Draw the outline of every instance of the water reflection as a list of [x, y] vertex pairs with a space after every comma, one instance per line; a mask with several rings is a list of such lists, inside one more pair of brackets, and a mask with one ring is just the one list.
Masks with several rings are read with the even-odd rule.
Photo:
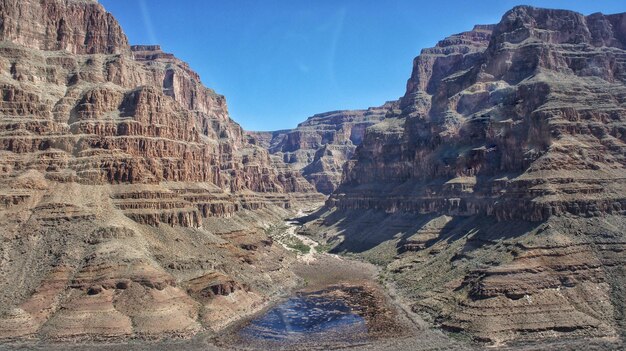
[[246, 326], [240, 330], [239, 335], [245, 339], [264, 341], [277, 341], [281, 342], [300, 341], [310, 339], [321, 338], [325, 341], [364, 341], [367, 337], [367, 327], [365, 319], [355, 311], [345, 299], [336, 295], [320, 293], [300, 293], [269, 310], [265, 313], [252, 321]]

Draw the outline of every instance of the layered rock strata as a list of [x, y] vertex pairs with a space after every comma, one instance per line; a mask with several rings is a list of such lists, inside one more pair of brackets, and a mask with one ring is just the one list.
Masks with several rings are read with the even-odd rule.
[[356, 251], [387, 266], [390, 275], [414, 301], [414, 310], [433, 315], [433, 321], [451, 330], [468, 332], [479, 340], [495, 343], [563, 336], [573, 336], [617, 338], [624, 335], [624, 300], [622, 294], [626, 276], [620, 267], [624, 261], [626, 189], [626, 14], [584, 16], [570, 11], [540, 9], [522, 6], [507, 12], [498, 25], [484, 26], [446, 38], [417, 57], [398, 113], [367, 129], [363, 142], [347, 165], [342, 184], [327, 202], [328, 211], [311, 227], [320, 226], [339, 251]]
[[352, 156], [357, 146], [362, 142], [367, 128], [381, 121], [398, 109], [398, 101], [391, 101], [379, 107], [372, 107], [365, 110], [335, 111], [314, 115], [298, 125], [296, 129], [271, 132], [249, 132], [255, 143], [269, 150], [278, 168], [285, 168], [300, 172], [320, 193], [329, 194], [333, 192], [341, 182], [341, 175], [345, 164]]
[[1, 0], [0, 5], [0, 315], [0, 338], [46, 337], [51, 338], [158, 337], [169, 335], [187, 336], [204, 329], [216, 330], [262, 307], [273, 296], [296, 283], [287, 267], [294, 258], [268, 238], [262, 228], [288, 215], [294, 205], [323, 199], [297, 171], [275, 171], [267, 151], [249, 142], [240, 126], [230, 119], [224, 97], [203, 86], [197, 74], [188, 65], [156, 46], [131, 46], [116, 20], [95, 1], [58, 0], [26, 1]]

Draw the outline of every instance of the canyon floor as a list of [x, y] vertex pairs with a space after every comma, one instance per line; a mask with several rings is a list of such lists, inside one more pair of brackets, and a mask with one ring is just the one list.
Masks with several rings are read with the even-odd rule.
[[[355, 255], [338, 255], [327, 252], [328, 248], [314, 240], [300, 231], [307, 220], [307, 214], [300, 211], [297, 218], [289, 219], [268, 228], [269, 235], [282, 245], [298, 254], [298, 259], [291, 267], [303, 283], [293, 291], [277, 300], [263, 310], [234, 324], [219, 334], [205, 332], [188, 339], [172, 339], [156, 340], [134, 339], [122, 341], [72, 342], [27, 341], [0, 345], [0, 350], [125, 350], [170, 350], [174, 349], [195, 350], [319, 350], [342, 349], [365, 350], [478, 350], [487, 348], [484, 344], [473, 343], [466, 335], [445, 332], [433, 326], [411, 310], [410, 305], [395, 288], [393, 282], [381, 278], [385, 273], [381, 267], [361, 260]], [[355, 304], [364, 306], [363, 316], [367, 322], [368, 338], [356, 341], [334, 340], [332, 333], [322, 334], [320, 338], [293, 343], [277, 341], [243, 339], [239, 332], [255, 318], [262, 315], [285, 300], [297, 294], [333, 294], [337, 292], [347, 295]], [[617, 344], [612, 340], [589, 340], [564, 339], [556, 341], [531, 344], [514, 344], [498, 347], [488, 347], [503, 350], [593, 350], [621, 349], [622, 344]]]

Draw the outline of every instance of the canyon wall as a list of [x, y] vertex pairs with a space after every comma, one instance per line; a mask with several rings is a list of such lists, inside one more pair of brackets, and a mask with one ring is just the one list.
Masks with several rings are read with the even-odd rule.
[[399, 112], [368, 128], [362, 143], [346, 166], [342, 183], [326, 203], [326, 211], [309, 227], [326, 232], [336, 251], [354, 251], [386, 266], [389, 275], [413, 301], [415, 310], [433, 317], [433, 322], [450, 330], [465, 331], [477, 339], [494, 343], [567, 335], [617, 338], [624, 334], [624, 271], [626, 230], [626, 14], [584, 16], [574, 12], [520, 6], [506, 13], [497, 25], [476, 26], [473, 30], [448, 37], [417, 56]]
[[202, 85], [197, 74], [187, 64], [156, 46], [131, 46], [116, 20], [95, 1], [59, 0], [1, 0], [0, 5], [0, 287], [0, 338], [44, 337], [51, 338], [161, 337], [169, 335], [187, 336], [202, 330], [216, 330], [262, 307], [273, 297], [296, 282], [287, 268], [294, 256], [272, 241], [262, 229], [288, 215], [294, 205], [324, 200], [295, 169], [276, 170], [266, 150], [251, 143], [240, 126], [229, 118], [225, 98]]
[[344, 165], [353, 155], [356, 148], [362, 141], [367, 128], [382, 121], [387, 116], [399, 108], [399, 101], [390, 101], [379, 107], [372, 107], [365, 110], [351, 110], [335, 111], [314, 115], [298, 125], [296, 129], [271, 132], [248, 132], [250, 136], [256, 140], [259, 145], [268, 149], [278, 166], [300, 172], [319, 192], [327, 195], [333, 192], [340, 183]]

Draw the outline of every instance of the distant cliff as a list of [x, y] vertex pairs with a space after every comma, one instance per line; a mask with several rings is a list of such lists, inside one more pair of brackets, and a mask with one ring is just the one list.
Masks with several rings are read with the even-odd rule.
[[267, 148], [277, 162], [284, 162], [289, 169], [301, 171], [303, 176], [320, 192], [324, 194], [331, 194], [340, 183], [344, 165], [352, 156], [357, 146], [362, 142], [367, 128], [378, 123], [400, 106], [396, 100], [377, 107], [373, 107], [366, 110], [338, 111], [323, 113], [312, 116], [292, 130], [284, 130], [272, 132], [249, 132], [248, 134], [258, 140], [259, 145]]

